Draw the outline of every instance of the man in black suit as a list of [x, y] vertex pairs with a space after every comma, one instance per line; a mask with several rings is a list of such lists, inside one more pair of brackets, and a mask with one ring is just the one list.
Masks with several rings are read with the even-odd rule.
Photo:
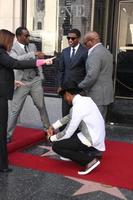
[[[80, 40], [81, 34], [79, 30], [77, 29], [73, 29], [68, 32], [68, 36], [67, 36], [69, 47], [63, 49], [59, 62], [59, 84], [58, 93], [61, 89], [61, 85], [62, 86], [64, 82], [66, 82], [70, 80], [72, 80], [78, 83], [79, 83], [84, 79], [85, 75], [85, 64], [87, 57], [88, 52], [87, 49], [80, 44]], [[69, 106], [66, 101], [62, 99], [62, 116], [66, 116], [69, 112], [70, 108], [70, 104]]]

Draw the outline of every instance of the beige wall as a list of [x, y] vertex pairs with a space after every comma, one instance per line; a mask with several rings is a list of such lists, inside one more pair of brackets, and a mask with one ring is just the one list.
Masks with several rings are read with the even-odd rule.
[[57, 43], [56, 38], [58, 37], [57, 32], [57, 23], [58, 19], [57, 21], [58, 10], [57, 7], [58, 9], [58, 1], [56, 0], [45, 0], [46, 5], [45, 10], [46, 11], [45, 14], [44, 22], [45, 38], [45, 44], [48, 51], [49, 51], [53, 50], [52, 51], [56, 49], [56, 41]]
[[[45, 7], [44, 16], [42, 22], [42, 30], [37, 30], [36, 25], [37, 17], [38, 19], [40, 18], [41, 20], [43, 13], [36, 12], [35, 1], [31, 0], [28, 0], [27, 3], [27, 11], [28, 9], [27, 16], [27, 27], [31, 33], [34, 37], [40, 37], [42, 40], [42, 49], [45, 53], [49, 54], [53, 54], [57, 47], [58, 39], [58, 30], [57, 32], [58, 22], [57, 18], [58, 12], [58, 1], [60, 0], [45, 0]], [[34, 26], [34, 31], [33, 29]]]
[[20, 26], [21, 22], [21, 0], [0, 0], [0, 29], [7, 29], [14, 32], [17, 27]]
[[[43, 24], [43, 29], [41, 30], [33, 30], [34, 24], [34, 20], [36, 16], [35, 11], [35, 0], [28, 0], [27, 3], [27, 27], [32, 34], [33, 32], [33, 36], [40, 36], [42, 40], [42, 45], [43, 51], [44, 51], [48, 54], [53, 54], [54, 52], [58, 47], [58, 30], [57, 32], [58, 26], [58, 20], [57, 20], [59, 0], [45, 0], [45, 10]], [[22, 10], [21, 1], [23, 0], [0, 0], [0, 29], [4, 28], [9, 30], [15, 32], [16, 28], [21, 25], [21, 14]]]
[[27, 9], [28, 7], [27, 12], [27, 26], [29, 31], [32, 31], [33, 29], [33, 25], [34, 11], [34, 0], [28, 0], [27, 3]]

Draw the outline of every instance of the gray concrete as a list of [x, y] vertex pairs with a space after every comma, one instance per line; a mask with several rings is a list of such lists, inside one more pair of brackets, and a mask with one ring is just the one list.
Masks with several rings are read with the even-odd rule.
[[[27, 98], [22, 111], [20, 115], [20, 117], [18, 122], [19, 124], [24, 126], [33, 127], [42, 128], [42, 124], [40, 118], [39, 113], [35, 106], [34, 105], [32, 100], [30, 96], [27, 97], [29, 98]], [[55, 121], [61, 117], [61, 98], [48, 97], [44, 97], [46, 105], [46, 106], [50, 120], [51, 123], [55, 122]]]

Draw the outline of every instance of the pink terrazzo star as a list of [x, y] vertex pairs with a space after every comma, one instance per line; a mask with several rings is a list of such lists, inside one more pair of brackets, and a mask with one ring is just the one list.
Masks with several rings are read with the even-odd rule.
[[127, 200], [126, 198], [117, 187], [113, 187], [108, 185], [105, 185], [98, 183], [90, 181], [87, 181], [85, 180], [72, 177], [69, 177], [67, 176], [65, 177], [80, 183], [83, 184], [73, 195], [74, 196], [83, 194], [97, 191], [102, 191], [104, 192], [120, 198], [120, 199]]

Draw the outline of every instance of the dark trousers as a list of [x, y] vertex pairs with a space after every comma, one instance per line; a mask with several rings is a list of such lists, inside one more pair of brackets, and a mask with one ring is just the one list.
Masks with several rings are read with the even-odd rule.
[[8, 100], [4, 98], [0, 97], [0, 169], [3, 169], [8, 168], [8, 161], [7, 146], [7, 129], [8, 113]]
[[71, 138], [58, 141], [54, 142], [52, 146], [53, 151], [54, 151], [58, 154], [66, 158], [68, 158], [78, 163], [79, 165], [84, 166], [93, 160], [94, 158], [99, 157], [101, 158], [101, 151], [99, 151], [93, 147], [89, 147], [85, 145], [79, 140], [77, 135], [75, 133]]
[[64, 99], [63, 97], [62, 100], [62, 115], [63, 117], [69, 114], [70, 109], [72, 106], [67, 103]]

